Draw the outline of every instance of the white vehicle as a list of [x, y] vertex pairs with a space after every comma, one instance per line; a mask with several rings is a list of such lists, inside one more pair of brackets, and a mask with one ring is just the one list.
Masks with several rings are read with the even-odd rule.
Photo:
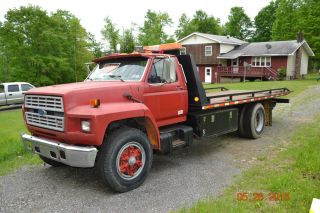
[[22, 104], [24, 101], [24, 92], [25, 92], [35, 87], [29, 83], [25, 82], [12, 82], [8, 83], [0, 83], [0, 106], [7, 105], [18, 104]]

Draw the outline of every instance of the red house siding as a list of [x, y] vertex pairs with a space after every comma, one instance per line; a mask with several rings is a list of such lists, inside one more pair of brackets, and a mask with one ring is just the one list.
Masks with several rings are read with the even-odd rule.
[[277, 70], [282, 67], [287, 68], [287, 63], [288, 57], [286, 56], [273, 56], [271, 59], [271, 63], [272, 69], [273, 67], [276, 71]]
[[244, 66], [244, 64], [245, 60], [248, 64], [251, 64], [252, 57], [240, 57], [239, 60], [239, 66]]
[[203, 66], [198, 66], [199, 70], [199, 75], [201, 82], [205, 82], [205, 67]]

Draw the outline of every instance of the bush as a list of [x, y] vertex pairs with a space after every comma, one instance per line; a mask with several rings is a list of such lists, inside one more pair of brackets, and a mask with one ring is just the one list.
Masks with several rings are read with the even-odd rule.
[[279, 79], [282, 80], [284, 80], [286, 77], [286, 68], [284, 67], [280, 67], [278, 70], [279, 75]]

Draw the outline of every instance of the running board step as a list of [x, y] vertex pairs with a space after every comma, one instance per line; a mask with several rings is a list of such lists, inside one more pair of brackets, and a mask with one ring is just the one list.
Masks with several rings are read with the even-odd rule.
[[160, 152], [164, 154], [170, 153], [173, 150], [178, 148], [182, 148], [191, 145], [193, 140], [193, 131], [192, 127], [183, 125], [175, 125], [173, 126], [167, 127], [160, 129], [160, 138], [161, 142], [160, 143]]

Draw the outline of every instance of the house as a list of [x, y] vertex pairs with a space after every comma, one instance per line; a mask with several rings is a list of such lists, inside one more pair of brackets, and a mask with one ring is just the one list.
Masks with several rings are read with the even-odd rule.
[[279, 79], [279, 69], [285, 70], [287, 79], [291, 79], [303, 77], [308, 72], [308, 58], [315, 55], [306, 41], [302, 39], [301, 34], [298, 41], [294, 40], [288, 41], [256, 42], [249, 43], [229, 36], [222, 36], [200, 33], [195, 32], [178, 41], [183, 47], [180, 54], [192, 54], [195, 59], [201, 80], [207, 83], [218, 83], [224, 78], [237, 78], [241, 80], [253, 80], [257, 79], [266, 80], [275, 80]]

